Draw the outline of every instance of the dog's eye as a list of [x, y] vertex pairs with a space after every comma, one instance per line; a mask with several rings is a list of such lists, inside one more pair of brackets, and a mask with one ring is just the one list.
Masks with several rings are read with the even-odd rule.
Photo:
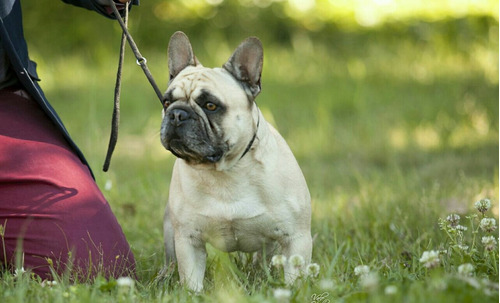
[[217, 105], [211, 102], [208, 102], [204, 104], [205, 109], [206, 109], [210, 111], [215, 111], [217, 109]]
[[164, 109], [166, 109], [170, 106], [171, 102], [168, 100], [164, 100], [163, 105]]

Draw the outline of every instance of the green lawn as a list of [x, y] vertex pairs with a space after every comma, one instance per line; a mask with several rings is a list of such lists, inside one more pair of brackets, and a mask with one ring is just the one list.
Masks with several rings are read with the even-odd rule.
[[[138, 277], [133, 287], [117, 285], [116, 281], [99, 280], [71, 285], [62, 278], [57, 285], [47, 286], [24, 275], [16, 277], [6, 273], [0, 280], [1, 302], [279, 302], [273, 293], [276, 289], [287, 288], [292, 302], [311, 302], [320, 295], [333, 302], [498, 302], [498, 245], [491, 251], [486, 250], [481, 239], [491, 234], [498, 241], [498, 230], [488, 234], [477, 227], [483, 215], [473, 208], [476, 201], [489, 197], [493, 206], [484, 215], [498, 220], [499, 190], [498, 181], [499, 153], [498, 138], [498, 22], [486, 29], [468, 28], [475, 38], [440, 39], [449, 23], [438, 23], [424, 23], [412, 29], [431, 32], [425, 39], [411, 34], [412, 27], [346, 32], [330, 40], [313, 39], [303, 33], [294, 36], [289, 46], [264, 41], [265, 57], [262, 92], [257, 101], [262, 111], [284, 136], [299, 161], [308, 183], [312, 197], [314, 247], [312, 260], [320, 266], [319, 276], [306, 278], [292, 287], [284, 286], [279, 269], [245, 263], [245, 256], [223, 254], [210, 248], [204, 294], [196, 296], [183, 289], [175, 272], [159, 273], [163, 266], [162, 222], [174, 157], [162, 148], [159, 137], [161, 109], [151, 88], [128, 52], [122, 95], [120, 136], [109, 173], [101, 172], [109, 135], [116, 58], [106, 51], [88, 46], [62, 56], [49, 56], [47, 49], [30, 49], [38, 62], [46, 93], [91, 164], [97, 180], [120, 222], [138, 261]], [[206, 66], [220, 66], [237, 43], [205, 43], [202, 37], [196, 37], [195, 46], [205, 45], [197, 55]], [[161, 88], [166, 89], [167, 75], [166, 52], [142, 50]], [[460, 224], [469, 228], [462, 234], [449, 226], [442, 229], [438, 223], [452, 213], [461, 215]], [[430, 269], [419, 261], [425, 251], [441, 251], [438, 265]], [[470, 275], [459, 273], [458, 266], [471, 263], [475, 268]], [[356, 276], [354, 268], [361, 265], [369, 266], [370, 274]]]

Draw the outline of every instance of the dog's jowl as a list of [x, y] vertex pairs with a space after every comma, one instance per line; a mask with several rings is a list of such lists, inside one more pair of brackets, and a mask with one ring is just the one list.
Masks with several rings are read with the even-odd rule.
[[[306, 262], [310, 262], [312, 249], [310, 196], [305, 179], [290, 149], [282, 137], [265, 119], [254, 101], [261, 89], [261, 75], [263, 60], [263, 51], [261, 43], [257, 38], [249, 38], [240, 44], [222, 68], [204, 68], [194, 55], [190, 42], [185, 34], [177, 31], [171, 38], [168, 49], [170, 80], [165, 96], [161, 136], [162, 144], [178, 158], [175, 163], [170, 188], [170, 192], [164, 222], [164, 238], [168, 263], [177, 261], [181, 282], [194, 291], [202, 291], [206, 262], [206, 242], [223, 251], [264, 252], [268, 254], [301, 255]], [[285, 266], [285, 278], [287, 283], [292, 283], [300, 273], [292, 266]]]

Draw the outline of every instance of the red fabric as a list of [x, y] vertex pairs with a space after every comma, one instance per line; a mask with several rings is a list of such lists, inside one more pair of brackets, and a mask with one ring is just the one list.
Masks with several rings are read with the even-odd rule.
[[[72, 151], [60, 133], [36, 103], [29, 99], [19, 96], [8, 90], [0, 90], [0, 225], [4, 225], [4, 237], [0, 241], [0, 266], [8, 262], [12, 268], [16, 263], [16, 247], [22, 245], [24, 268], [29, 268], [42, 277], [50, 279], [50, 262], [58, 273], [69, 271], [76, 273], [80, 279], [91, 278], [98, 272], [111, 276], [133, 275], [135, 264], [133, 255], [122, 231], [109, 205], [93, 180], [88, 169]], [[3, 243], [5, 243], [6, 256], [3, 251]]]

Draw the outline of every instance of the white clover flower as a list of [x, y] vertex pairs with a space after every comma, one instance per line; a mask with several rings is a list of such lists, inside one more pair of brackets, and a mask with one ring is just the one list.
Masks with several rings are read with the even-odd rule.
[[465, 276], [471, 275], [474, 271], [474, 267], [473, 265], [469, 263], [464, 263], [466, 264], [460, 264], [462, 265], [458, 266], [458, 273]]
[[397, 293], [398, 291], [398, 290], [397, 286], [393, 285], [389, 285], [385, 287], [384, 293], [387, 295], [393, 295]]
[[365, 265], [359, 265], [354, 268], [354, 274], [357, 276], [362, 276], [367, 275], [370, 271], [370, 270], [369, 266]]
[[286, 264], [287, 260], [286, 256], [282, 255], [274, 255], [271, 260], [271, 261], [272, 266], [278, 267], [282, 267]]
[[446, 219], [450, 225], [451, 226], [453, 227], [459, 224], [460, 218], [461, 217], [457, 214], [450, 214]]
[[460, 250], [465, 251], [467, 251], [469, 248], [469, 246], [467, 245], [458, 244], [457, 246]]
[[289, 258], [289, 262], [293, 267], [298, 269], [303, 267], [305, 263], [304, 258], [300, 255], [293, 255]]
[[424, 263], [422, 264], [427, 268], [433, 268], [438, 266], [440, 262], [439, 255], [440, 254], [436, 251], [433, 250], [429, 251], [424, 251], [421, 258], [419, 259], [420, 263]]
[[132, 278], [128, 277], [119, 277], [116, 281], [118, 286], [121, 287], [133, 287], [134, 285], [134, 280]]
[[475, 202], [475, 206], [478, 211], [484, 214], [487, 211], [491, 208], [491, 201], [488, 199], [482, 199], [479, 201]]
[[273, 290], [273, 295], [276, 300], [281, 303], [282, 302], [289, 302], [289, 300], [291, 296], [291, 291], [287, 289], [279, 288]]
[[107, 191], [110, 191], [112, 189], [113, 185], [112, 180], [108, 179], [105, 183], [104, 189]]
[[312, 277], [315, 278], [319, 275], [320, 267], [317, 263], [312, 263], [308, 265], [307, 265], [306, 269], [306, 273], [308, 277]]
[[42, 280], [41, 286], [42, 288], [46, 286], [50, 287], [54, 286], [58, 284], [58, 282], [54, 280], [55, 281], [44, 280], [43, 282]]
[[369, 272], [369, 273], [361, 275], [360, 278], [360, 284], [362, 288], [368, 290], [368, 291], [372, 291], [376, 289], [378, 287], [379, 279], [378, 274], [374, 272]]
[[460, 231], [467, 231], [468, 228], [465, 226], [459, 225], [458, 223], [458, 225], [451, 227], [454, 229]]
[[496, 230], [496, 220], [493, 218], [483, 218], [480, 222], [479, 228], [480, 227], [484, 232], [492, 232]]
[[22, 267], [19, 269], [16, 268], [14, 272], [14, 277], [18, 277], [24, 274], [25, 273], [27, 272], [25, 271], [24, 267]]
[[495, 238], [492, 236], [485, 236], [483, 237], [482, 238], [482, 243], [484, 246], [486, 250], [490, 251], [494, 250], [497, 246], [497, 242]]

